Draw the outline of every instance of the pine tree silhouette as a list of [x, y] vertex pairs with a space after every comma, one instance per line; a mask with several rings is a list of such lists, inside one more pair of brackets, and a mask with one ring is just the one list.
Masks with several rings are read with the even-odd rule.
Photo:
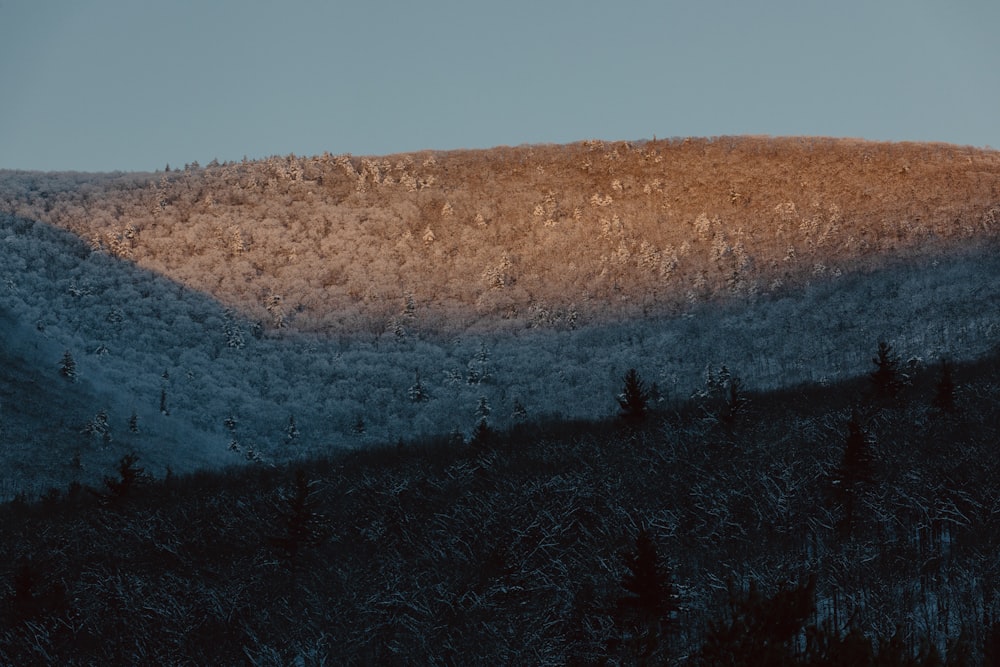
[[290, 489], [286, 489], [280, 495], [277, 509], [282, 521], [283, 534], [270, 537], [270, 542], [275, 546], [282, 549], [290, 564], [293, 564], [303, 548], [320, 544], [325, 537], [325, 519], [318, 511], [319, 504], [314, 491], [315, 483], [309, 480], [304, 470], [297, 469]]
[[880, 341], [876, 356], [871, 359], [876, 366], [876, 370], [870, 373], [870, 378], [876, 398], [887, 400], [895, 399], [904, 385], [905, 378], [901, 371], [899, 358], [893, 351], [891, 346], [886, 341]]
[[623, 390], [617, 399], [620, 406], [619, 416], [625, 421], [634, 423], [643, 421], [647, 417], [648, 394], [645, 385], [634, 368], [630, 368], [623, 377]]
[[623, 554], [627, 571], [621, 583], [626, 593], [618, 599], [617, 612], [618, 623], [629, 635], [636, 646], [639, 657], [646, 661], [664, 641], [674, 622], [674, 616], [678, 609], [676, 590], [672, 583], [670, 570], [663, 564], [649, 531], [643, 527], [636, 537], [634, 551]]
[[117, 468], [120, 478], [104, 477], [104, 484], [109, 493], [107, 497], [114, 499], [121, 499], [130, 495], [137, 487], [148, 482], [151, 478], [144, 468], [138, 465], [139, 456], [134, 453], [130, 453], [123, 456], [120, 460]]
[[933, 406], [942, 412], [946, 413], [950, 413], [954, 412], [956, 408], [955, 401], [955, 388], [951, 365], [946, 359], [942, 359], [940, 367], [940, 374], [935, 389], [935, 395], [933, 401]]

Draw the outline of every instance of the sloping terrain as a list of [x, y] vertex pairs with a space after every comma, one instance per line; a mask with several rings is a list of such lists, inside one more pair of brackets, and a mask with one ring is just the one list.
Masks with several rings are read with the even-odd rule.
[[508, 329], [552, 325], [570, 326], [673, 312], [687, 303], [773, 293], [783, 285], [818, 281], [860, 268], [877, 268], [888, 258], [922, 248], [939, 250], [996, 237], [1000, 220], [1000, 153], [940, 144], [894, 144], [812, 138], [724, 138], [625, 143], [603, 142], [359, 158], [349, 156], [287, 157], [150, 175], [107, 175], [90, 181], [78, 175], [7, 173], [0, 188], [10, 213], [72, 230], [96, 249], [127, 259], [213, 297], [266, 326], [285, 326], [307, 331], [380, 336], [400, 326], [424, 332]]
[[940, 371], [916, 373], [891, 401], [878, 397], [868, 379], [782, 392], [746, 394], [739, 414], [722, 420], [718, 402], [707, 395], [654, 414], [644, 426], [617, 422], [543, 423], [467, 444], [442, 442], [372, 449], [303, 461], [301, 468], [259, 468], [179, 477], [149, 485], [132, 476], [98, 488], [99, 496], [77, 490], [31, 505], [21, 503], [0, 507], [0, 653], [0, 662], [15, 664], [218, 664], [291, 665], [356, 664], [492, 664], [848, 665], [991, 665], [1000, 655], [1000, 571], [996, 439], [1000, 413], [997, 357], [953, 369], [950, 405], [943, 406]]
[[[815, 139], [724, 138], [720, 139], [509, 148], [371, 158], [294, 156], [157, 174], [0, 174], [0, 498], [17, 498], [0, 509], [0, 662], [197, 664], [468, 663], [876, 664], [982, 665], [1000, 655], [997, 543], [997, 355], [1000, 338], [1000, 157], [997, 152], [950, 146]], [[645, 392], [622, 384], [628, 368], [645, 382]]]
[[[37, 349], [8, 375], [7, 386], [42, 386], [70, 402], [58, 417], [68, 429], [38, 456], [30, 426], [39, 416], [28, 403], [7, 399], [2, 409], [12, 438], [1, 451], [8, 477], [3, 494], [94, 478], [122, 453], [135, 448], [157, 472], [247, 460], [275, 462], [338, 449], [454, 432], [468, 439], [484, 416], [495, 429], [548, 415], [587, 419], [615, 414], [611, 398], [625, 370], [635, 366], [666, 400], [684, 399], [723, 364], [757, 390], [806, 382], [831, 382], [861, 373], [879, 340], [886, 340], [915, 365], [977, 357], [995, 348], [1000, 330], [1000, 262], [997, 251], [1000, 161], [996, 152], [950, 146], [815, 139], [724, 138], [627, 144], [577, 144], [363, 158], [346, 156], [290, 157], [156, 174], [1, 174], [0, 305]], [[58, 360], [68, 350], [79, 367], [80, 384], [59, 384]], [[110, 440], [80, 435], [101, 411], [108, 415]]]

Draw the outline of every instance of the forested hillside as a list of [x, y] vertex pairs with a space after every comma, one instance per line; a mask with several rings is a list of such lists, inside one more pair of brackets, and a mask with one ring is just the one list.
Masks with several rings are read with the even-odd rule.
[[771, 294], [785, 286], [825, 280], [920, 250], [942, 250], [996, 236], [1000, 227], [1000, 153], [940, 144], [887, 144], [856, 140], [723, 137], [631, 143], [590, 141], [577, 144], [370, 157], [336, 156], [280, 157], [254, 162], [185, 166], [185, 170], [145, 175], [82, 176], [7, 172], [0, 181], [0, 203], [12, 215], [53, 224], [76, 233], [95, 249], [130, 261], [215, 298], [264, 326], [377, 337], [400, 328], [429, 332], [495, 331], [537, 326], [571, 327], [629, 317], [675, 313], [687, 303]]
[[1000, 522], [997, 357], [910, 373], [892, 349], [882, 346], [849, 382], [766, 393], [747, 392], [730, 376], [718, 373], [689, 400], [655, 404], [641, 375], [623, 393], [620, 416], [603, 422], [536, 422], [506, 434], [482, 433], [473, 443], [431, 441], [345, 453], [279, 468], [262, 467], [150, 480], [142, 460], [126, 457], [95, 488], [52, 492], [40, 503], [17, 502], [0, 508], [0, 662], [14, 664], [213, 664], [224, 665], [435, 664], [654, 665], [992, 666], [1000, 656]]
[[[142, 174], [0, 173], [0, 307], [3, 329], [0, 431], [5, 437], [0, 495], [7, 498], [77, 481], [94, 483], [114, 460], [135, 449], [158, 474], [242, 461], [269, 464], [342, 449], [448, 433], [469, 440], [484, 418], [496, 430], [545, 417], [594, 418], [615, 414], [609, 396], [625, 369], [636, 366], [664, 401], [686, 398], [724, 365], [755, 390], [854, 376], [879, 339], [888, 341], [915, 367], [977, 357], [994, 349], [1000, 329], [1000, 255], [997, 251], [1000, 169], [998, 152], [951, 146], [822, 139], [722, 138], [526, 147], [360, 158], [349, 156], [285, 157]], [[61, 369], [67, 354], [76, 368], [71, 379]]]
[[16, 664], [421, 664], [984, 665], [1000, 656], [997, 463], [1000, 318], [1000, 152], [936, 144], [887, 144], [850, 140], [748, 137], [539, 146], [372, 157], [280, 157], [143, 174], [0, 173], [0, 501], [0, 639], [0, 662]]

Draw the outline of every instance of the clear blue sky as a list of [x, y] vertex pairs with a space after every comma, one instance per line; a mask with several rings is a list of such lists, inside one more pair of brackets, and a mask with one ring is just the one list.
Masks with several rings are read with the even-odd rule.
[[589, 138], [614, 139], [741, 134], [849, 136], [883, 140], [928, 140], [1000, 148], [1000, 0], [783, 0], [770, 2], [617, 0], [393, 0], [307, 1], [215, 0], [0, 0], [0, 168], [59, 170], [141, 170], [280, 154], [354, 153], [358, 155], [531, 143], [560, 143]]

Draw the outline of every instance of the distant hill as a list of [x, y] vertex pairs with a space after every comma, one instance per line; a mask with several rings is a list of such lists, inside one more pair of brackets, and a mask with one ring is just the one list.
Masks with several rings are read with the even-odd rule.
[[[914, 366], [980, 357], [1000, 341], [1000, 152], [938, 144], [891, 144], [835, 139], [735, 137], [623, 143], [601, 142], [371, 157], [282, 157], [152, 174], [0, 173], [0, 307], [10, 325], [3, 349], [0, 418], [2, 497], [46, 485], [98, 479], [123, 452], [135, 449], [157, 474], [244, 461], [275, 463], [338, 449], [408, 441], [446, 432], [468, 439], [484, 415], [497, 430], [545, 417], [600, 418], [615, 415], [622, 374], [634, 366], [668, 402], [686, 398], [724, 365], [753, 390], [835, 381], [866, 373], [878, 340], [888, 341]], [[68, 386], [57, 376], [60, 357], [68, 350], [77, 360], [81, 382]], [[111, 441], [85, 434], [101, 411], [108, 413]], [[28, 403], [17, 399], [19, 387], [31, 387]], [[140, 433], [128, 430], [132, 414], [138, 417]]]
[[252, 162], [189, 166], [182, 172], [101, 176], [5, 173], [0, 193], [10, 213], [69, 229], [97, 249], [131, 261], [211, 296], [265, 325], [328, 333], [365, 333], [377, 336], [402, 323], [429, 332], [581, 324], [676, 312], [689, 303], [772, 294], [784, 287], [825, 280], [861, 268], [877, 268], [888, 258], [995, 239], [1000, 231], [1000, 152], [942, 144], [888, 143], [816, 138], [723, 137], [719, 138], [536, 146], [369, 157], [340, 156], [278, 157]]

